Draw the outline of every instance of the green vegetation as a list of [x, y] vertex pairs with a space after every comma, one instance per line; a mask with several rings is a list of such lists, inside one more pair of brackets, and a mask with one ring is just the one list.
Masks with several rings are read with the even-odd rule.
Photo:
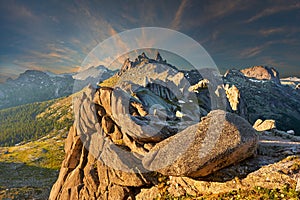
[[30, 142], [23, 145], [11, 147], [0, 147], [0, 162], [5, 163], [23, 163], [28, 166], [32, 166], [45, 168], [57, 170], [59, 169], [61, 164], [64, 157], [64, 153], [63, 146], [64, 140], [59, 135], [53, 136], [55, 135], [51, 134], [36, 141]]
[[113, 87], [118, 83], [119, 79], [120, 78], [116, 75], [113, 76], [105, 80], [101, 83], [100, 82], [100, 86], [105, 87]]
[[[22, 142], [25, 142], [37, 139], [48, 134], [54, 130], [60, 130], [64, 128], [68, 129], [71, 125], [73, 121], [71, 114], [67, 115], [70, 110], [68, 106], [61, 106], [56, 108], [51, 106], [60, 100], [50, 100], [50, 101], [34, 103], [15, 107], [6, 109], [0, 110], [0, 146], [12, 146]], [[41, 113], [44, 113], [41, 117]]]
[[299, 191], [295, 191], [295, 188], [287, 184], [285, 184], [282, 188], [268, 189], [269, 188], [257, 187], [252, 188], [254, 189], [248, 190], [234, 190], [226, 193], [213, 195], [200, 195], [196, 197], [194, 197], [190, 195], [186, 195], [178, 197], [173, 197], [166, 192], [163, 192], [163, 194], [161, 197], [157, 197], [156, 200], [210, 200], [233, 200], [231, 199], [240, 200], [253, 200], [274, 199], [274, 200], [279, 199], [300, 200], [300, 193]]
[[291, 199], [298, 200], [300, 196], [300, 192], [295, 191], [295, 189], [286, 183], [282, 188], [269, 189], [261, 187], [256, 187], [251, 190], [235, 190], [228, 193], [219, 195], [217, 199], [238, 199], [245, 200], [250, 199], [248, 200], [257, 199]]
[[0, 199], [46, 199], [48, 198], [51, 187], [55, 180], [57, 176], [57, 170], [54, 170], [26, 165], [22, 163], [0, 163], [0, 175], [1, 173], [0, 182]]
[[[0, 110], [0, 127], [1, 145], [6, 147], [0, 147], [0, 199], [47, 199], [49, 195], [52, 186], [57, 178], [59, 169], [64, 158], [64, 140], [73, 122], [72, 100], [72, 96], [69, 97], [38, 103], [29, 104], [3, 110]], [[22, 142], [17, 145], [13, 145], [18, 142]]]

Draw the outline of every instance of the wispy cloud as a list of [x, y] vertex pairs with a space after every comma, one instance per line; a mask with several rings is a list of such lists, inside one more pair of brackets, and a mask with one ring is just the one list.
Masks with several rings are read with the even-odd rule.
[[273, 28], [266, 28], [259, 30], [259, 34], [261, 34], [261, 35], [266, 37], [267, 36], [274, 34], [283, 33], [287, 31], [287, 28], [283, 27], [275, 27]]
[[178, 11], [177, 9], [173, 22], [172, 20], [171, 28], [176, 29], [174, 30], [178, 30], [180, 27], [182, 16], [184, 12], [185, 7], [187, 6], [188, 0], [182, 0], [180, 5], [179, 6]]
[[250, 47], [252, 48], [247, 48], [240, 52], [240, 56], [243, 58], [250, 58], [255, 56], [261, 53], [268, 45], [258, 45], [260, 46]]
[[28, 7], [20, 3], [18, 3], [15, 1], [11, 1], [4, 4], [3, 2], [2, 5], [7, 12], [10, 13], [6, 16], [8, 17], [12, 20], [17, 20], [26, 21], [31, 20], [32, 23], [32, 20], [36, 21], [40, 18], [36, 15], [35, 15], [33, 11]]
[[278, 13], [282, 12], [287, 11], [298, 9], [300, 8], [300, 2], [293, 3], [289, 3], [285, 2], [282, 4], [275, 4], [274, 6], [266, 8], [246, 21], [246, 23], [249, 23], [260, 19], [261, 18], [272, 15]]
[[73, 62], [74, 60], [75, 59], [70, 56], [72, 55], [68, 55], [61, 53], [53, 51], [49, 52], [43, 52], [39, 51], [31, 50], [27, 56], [28, 57], [34, 58], [36, 60], [43, 60], [45, 62], [50, 62], [48, 63], [55, 62], [61, 62], [66, 61]]
[[228, 1], [224, 0], [226, 1], [219, 1], [212, 3], [205, 7], [205, 13], [209, 15], [207, 15], [207, 19], [212, 19], [221, 17], [233, 12], [237, 10], [237, 9], [240, 5], [240, 1]]
[[283, 40], [279, 40], [269, 41], [263, 44], [252, 47], [247, 48], [241, 51], [240, 52], [239, 54], [241, 58], [251, 58], [260, 54], [272, 45], [277, 44], [292, 46], [293, 45], [299, 45], [299, 41], [298, 40], [290, 39], [281, 39]]
[[264, 65], [271, 66], [279, 67], [282, 66], [286, 66], [287, 64], [281, 61], [279, 61], [273, 57], [269, 56], [263, 56], [261, 59]]

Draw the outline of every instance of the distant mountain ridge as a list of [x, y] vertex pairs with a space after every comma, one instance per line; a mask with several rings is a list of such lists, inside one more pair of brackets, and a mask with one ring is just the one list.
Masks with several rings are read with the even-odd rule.
[[15, 79], [9, 79], [5, 82], [0, 84], [0, 109], [26, 104], [28, 103], [39, 102], [57, 98], [69, 95], [80, 90], [88, 84], [92, 84], [96, 85], [96, 83], [103, 80], [108, 78], [114, 74], [114, 72], [108, 69], [103, 66], [99, 66], [95, 67], [92, 67], [86, 70], [77, 73], [65, 74], [57, 74], [47, 71], [46, 72], [35, 70], [28, 70], [21, 74]]

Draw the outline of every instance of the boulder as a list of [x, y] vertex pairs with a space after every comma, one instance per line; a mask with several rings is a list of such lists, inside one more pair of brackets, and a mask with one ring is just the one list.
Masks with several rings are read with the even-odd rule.
[[219, 110], [211, 111], [208, 116], [201, 120], [201, 122], [188, 128], [177, 134], [155, 145], [147, 155], [143, 159], [143, 164], [145, 168], [154, 171], [158, 171], [164, 175], [175, 176], [200, 177], [207, 176], [213, 172], [232, 164], [239, 162], [255, 154], [258, 140], [255, 131], [247, 121], [237, 115]]

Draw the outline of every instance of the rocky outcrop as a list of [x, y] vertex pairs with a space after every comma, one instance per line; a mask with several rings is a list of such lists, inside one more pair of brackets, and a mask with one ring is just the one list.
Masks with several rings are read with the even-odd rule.
[[[254, 130], [246, 121], [236, 115], [227, 113], [223, 111], [215, 111], [205, 117], [206, 113], [201, 112], [194, 92], [189, 91], [190, 83], [185, 77], [183, 73], [159, 63], [148, 63], [144, 65], [138, 65], [124, 71], [114, 88], [101, 87], [96, 90], [91, 87], [86, 88], [83, 92], [74, 99], [74, 106], [75, 120], [67, 138], [65, 148], [66, 155], [57, 181], [52, 188], [50, 199], [134, 199], [141, 189], [157, 185], [160, 174], [196, 177], [208, 175], [219, 169], [240, 161], [254, 154], [257, 142]], [[168, 144], [172, 144], [172, 151], [166, 151]], [[171, 160], [177, 155], [183, 155], [177, 160]], [[146, 57], [142, 55], [139, 59], [145, 61]], [[167, 161], [169, 166], [160, 166]], [[181, 153], [175, 152], [180, 149], [185, 151]], [[199, 157], [195, 155], [195, 151], [199, 151]], [[185, 150], [181, 147], [190, 147]], [[183, 164], [190, 161], [188, 165]], [[215, 140], [215, 144], [210, 143]]]
[[150, 63], [158, 64], [162, 64], [169, 67], [177, 70], [178, 69], [174, 66], [166, 62], [168, 61], [164, 60], [163, 60], [159, 52], [158, 51], [154, 59], [148, 58], [146, 54], [144, 52], [136, 58], [135, 61], [132, 61], [128, 58], [126, 59], [121, 68], [119, 72], [118, 73], [119, 76], [123, 75], [122, 74], [130, 69], [134, 68], [137, 66], [139, 66]]
[[[205, 118], [198, 124], [194, 125], [195, 130], [188, 128], [179, 133], [175, 136], [161, 142], [154, 140], [140, 141], [138, 137], [134, 137], [128, 133], [124, 127], [119, 126], [115, 118], [114, 103], [121, 105], [119, 101], [115, 100], [115, 89], [107, 88], [101, 88], [96, 91], [91, 88], [87, 88], [85, 92], [74, 101], [75, 121], [73, 126], [70, 130], [65, 146], [66, 156], [61, 168], [59, 177], [52, 189], [49, 199], [122, 199], [135, 198], [142, 188], [152, 186], [157, 184], [158, 175], [156, 171], [166, 175], [174, 174], [164, 167], [157, 169], [158, 165], [153, 169], [153, 162], [162, 164], [167, 162], [166, 158], [174, 157], [178, 152], [165, 152], [167, 157], [159, 158], [162, 154], [155, 151], [160, 151], [164, 152], [165, 144], [171, 142], [175, 148], [180, 149], [185, 145], [190, 146], [179, 160], [179, 162], [174, 160], [167, 160], [175, 168], [184, 163], [188, 170], [176, 171], [177, 176], [186, 176], [195, 177], [207, 175], [220, 168], [222, 168], [251, 156], [254, 152], [256, 147], [256, 137], [251, 126], [244, 120], [238, 116], [220, 111], [213, 112]], [[215, 132], [217, 128], [220, 132], [220, 135], [213, 135], [214, 139], [204, 130], [210, 127]], [[221, 119], [225, 120], [223, 126], [217, 127], [220, 123]], [[217, 141], [216, 145], [210, 144], [212, 140]], [[196, 149], [199, 153], [199, 157], [194, 155]], [[193, 145], [187, 145], [191, 140]], [[184, 141], [189, 142], [184, 145]], [[154, 142], [158, 142], [154, 147]], [[213, 145], [211, 149], [208, 145]], [[153, 159], [153, 155], [158, 155]], [[185, 162], [190, 162], [187, 166]], [[208, 134], [205, 138], [204, 133]], [[206, 155], [207, 151], [211, 152]]]
[[94, 93], [93, 88], [88, 88], [82, 95], [75, 100], [74, 105], [74, 110], [76, 115], [74, 124], [70, 131], [66, 140], [65, 149], [66, 155], [60, 171], [60, 174], [57, 181], [53, 187], [49, 199], [125, 199], [134, 196], [137, 191], [130, 187], [139, 187], [143, 185], [147, 185], [156, 180], [149, 171], [144, 170], [137, 157], [132, 154], [128, 154], [123, 158], [124, 153], [121, 148], [132, 148], [132, 152], [141, 153], [138, 151], [139, 144], [134, 145], [132, 140], [126, 141], [124, 134], [111, 118], [109, 109], [110, 105], [107, 101], [112, 91], [107, 88], [103, 88]]
[[233, 111], [237, 111], [238, 110], [239, 100], [240, 99], [240, 95], [239, 91], [235, 85], [232, 85], [230, 88], [228, 83], [224, 86], [224, 90], [225, 88], [227, 98]]
[[[134, 62], [126, 60], [121, 71], [118, 75], [118, 80], [114, 87], [87, 88], [74, 99], [75, 120], [67, 138], [65, 148], [66, 156], [61, 168], [59, 176], [51, 191], [50, 199], [152, 199], [165, 194], [171, 197], [178, 197], [186, 195], [191, 195], [195, 196], [210, 193], [214, 191], [229, 191], [229, 187], [236, 188], [250, 188], [249, 182], [255, 180], [258, 175], [254, 173], [267, 163], [262, 158], [272, 143], [266, 141], [267, 133], [260, 138], [259, 144], [256, 132], [248, 122], [237, 114], [241, 115], [245, 118], [256, 118], [257, 113], [250, 109], [252, 105], [243, 86], [249, 86], [254, 82], [238, 71], [233, 71], [238, 75], [236, 80], [230, 71], [224, 79], [225, 85], [218, 79], [219, 75], [208, 69], [201, 70], [202, 76], [196, 81], [197, 72], [188, 74], [164, 64], [160, 55], [154, 60], [142, 54]], [[298, 147], [284, 146], [288, 156], [300, 152]], [[268, 157], [267, 164], [278, 162], [281, 157], [275, 156], [277, 152], [271, 152], [272, 156]], [[281, 87], [278, 83], [263, 80], [265, 89], [269, 85]], [[283, 180], [292, 182], [294, 179], [287, 177]], [[253, 178], [244, 178], [249, 174], [253, 173]], [[261, 84], [261, 81], [255, 80], [254, 83]], [[255, 90], [262, 85], [255, 85]], [[270, 142], [277, 135], [272, 135]], [[289, 167], [293, 164], [289, 163], [285, 165]], [[242, 178], [243, 184], [237, 179]], [[257, 152], [258, 143], [258, 156], [254, 157]], [[242, 108], [248, 108], [245, 112]], [[281, 149], [276, 147], [274, 151]]]
[[265, 131], [269, 130], [274, 129], [276, 128], [275, 121], [273, 120], [264, 120], [264, 121], [260, 119], [259, 119], [254, 123], [253, 128], [258, 131]]
[[229, 70], [223, 77], [224, 84], [234, 85], [238, 90], [240, 95], [238, 108], [236, 113], [238, 114], [246, 110], [246, 119], [253, 125], [257, 119], [271, 119], [275, 120], [277, 129], [286, 131], [289, 130], [295, 130], [296, 135], [300, 135], [300, 106], [300, 95], [298, 91], [291, 87], [287, 85], [281, 85], [275, 81], [269, 80], [260, 80], [251, 78], [244, 76], [244, 74], [237, 70]]

